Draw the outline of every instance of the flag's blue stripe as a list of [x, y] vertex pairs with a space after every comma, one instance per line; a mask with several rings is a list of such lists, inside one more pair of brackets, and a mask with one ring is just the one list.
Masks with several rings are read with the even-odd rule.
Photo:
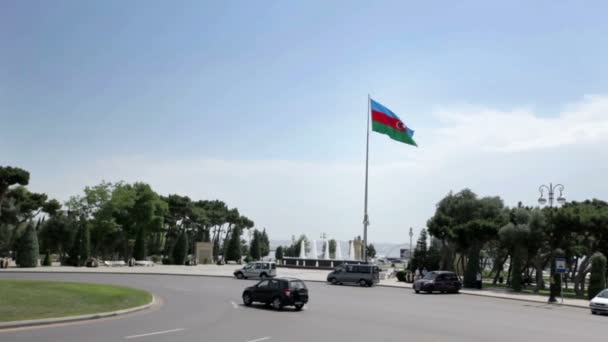
[[389, 116], [399, 119], [399, 117], [389, 109], [384, 106], [381, 104], [373, 100], [371, 100], [371, 107], [373, 111], [378, 111], [383, 113]]

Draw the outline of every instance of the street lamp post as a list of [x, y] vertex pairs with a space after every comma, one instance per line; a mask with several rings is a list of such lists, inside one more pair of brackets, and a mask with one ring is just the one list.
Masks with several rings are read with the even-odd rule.
[[[557, 198], [557, 203], [562, 205], [566, 202], [566, 198], [563, 196], [564, 186], [560, 184], [553, 185], [553, 183], [549, 183], [549, 185], [541, 185], [539, 188], [540, 196], [538, 202], [541, 206], [548, 204], [551, 224], [553, 225], [552, 216], [552, 211], [554, 200], [555, 191], [559, 191], [559, 195]], [[548, 302], [553, 303], [557, 302], [556, 295], [556, 283], [557, 281], [555, 275], [556, 268], [554, 259], [555, 255], [554, 250], [556, 246], [551, 245], [550, 248], [550, 296]], [[547, 200], [544, 196], [545, 191], [547, 191]], [[561, 281], [559, 285], [561, 291]]]
[[409, 230], [410, 245], [409, 254], [409, 258], [408, 263], [410, 259], [411, 261], [412, 255], [412, 243], [413, 233], [413, 229], [411, 226]]

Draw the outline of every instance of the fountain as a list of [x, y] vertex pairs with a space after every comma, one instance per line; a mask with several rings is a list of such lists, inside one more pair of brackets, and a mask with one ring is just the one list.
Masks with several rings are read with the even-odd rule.
[[300, 253], [299, 258], [301, 259], [305, 259], [306, 257], [306, 247], [305, 242], [303, 239], [301, 242]]
[[329, 245], [329, 243], [327, 239], [324, 240], [323, 249], [323, 259], [326, 260], [330, 260]]
[[316, 240], [313, 240], [312, 243], [312, 249], [311, 254], [313, 254], [308, 257], [312, 259], [317, 259], [318, 255], [316, 244]]
[[336, 241], [336, 250], [335, 259], [337, 260], [341, 260], [343, 259], [342, 256], [340, 244], [340, 241]]
[[355, 257], [354, 241], [349, 241], [349, 260], [356, 260]]

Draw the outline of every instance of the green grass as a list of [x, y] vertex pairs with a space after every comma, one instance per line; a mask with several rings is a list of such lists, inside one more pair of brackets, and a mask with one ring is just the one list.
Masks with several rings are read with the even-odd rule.
[[139, 306], [149, 303], [152, 299], [152, 295], [146, 291], [119, 286], [85, 283], [58, 282], [52, 281], [10, 280], [0, 280], [0, 322], [70, 316], [113, 311]]

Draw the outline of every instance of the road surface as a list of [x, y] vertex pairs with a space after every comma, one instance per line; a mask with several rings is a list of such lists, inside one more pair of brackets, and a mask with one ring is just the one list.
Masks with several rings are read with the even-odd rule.
[[44, 327], [24, 328], [0, 332], [0, 342], [99, 342], [122, 341], [149, 342], [172, 341], [238, 342], [285, 341], [293, 342], [330, 341], [366, 342], [375, 341], [548, 341], [605, 341], [608, 323], [608, 316], [592, 316], [588, 310], [517, 301], [461, 295], [416, 295], [411, 290], [385, 287], [363, 288], [352, 286], [336, 286], [320, 283], [308, 282], [311, 303], [302, 312], [287, 309], [278, 313], [262, 306], [244, 307], [241, 299], [242, 289], [254, 281], [209, 277], [143, 275], [78, 274], [56, 274], [0, 273], [0, 278], [38, 279], [119, 284], [150, 290], [163, 304], [153, 309], [114, 318]]

